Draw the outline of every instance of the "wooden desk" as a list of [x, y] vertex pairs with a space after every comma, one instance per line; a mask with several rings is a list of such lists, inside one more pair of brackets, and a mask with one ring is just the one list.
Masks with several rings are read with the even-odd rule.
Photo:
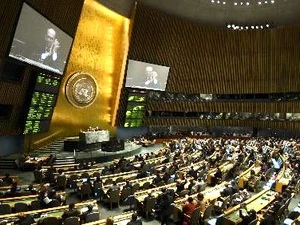
[[[38, 195], [36, 194], [37, 195], [20, 196], [16, 197], [6, 198], [1, 199], [1, 203], [4, 204], [9, 204], [12, 209], [16, 203], [27, 203], [25, 204], [30, 205], [32, 201], [37, 200], [38, 200]], [[66, 192], [59, 192], [56, 194], [61, 195], [62, 195], [65, 200], [66, 198]]]
[[[227, 172], [232, 168], [233, 168], [234, 164], [235, 163], [232, 163], [228, 161], [229, 162], [226, 162], [219, 166], [220, 169], [222, 173], [223, 174]], [[214, 177], [215, 174], [217, 170], [217, 168], [214, 168], [209, 171], [208, 170], [207, 180], [208, 181], [206, 181], [208, 185], [209, 185], [213, 183], [215, 178]]]
[[175, 182], [165, 185], [154, 188], [148, 189], [149, 190], [137, 191], [135, 194], [135, 199], [139, 202], [143, 202], [145, 198], [146, 197], [147, 197], [149, 192], [151, 192], [151, 195], [155, 197], [156, 197], [163, 192], [160, 191], [163, 189], [171, 189], [176, 190], [176, 182]]
[[282, 193], [284, 188], [285, 187], [289, 184], [290, 180], [291, 179], [286, 178], [282, 178], [280, 179], [276, 182], [275, 189], [276, 192]]
[[[222, 182], [222, 183], [213, 187], [206, 188], [205, 190], [201, 192], [204, 196], [204, 200], [207, 201], [211, 201], [216, 199], [222, 195], [220, 194], [223, 190], [224, 189], [227, 182]], [[182, 206], [187, 200], [187, 198], [185, 197], [179, 197], [181, 198], [177, 198], [174, 202], [173, 217], [175, 221], [179, 219], [179, 215], [182, 211]], [[196, 200], [198, 193], [194, 193], [196, 194], [191, 195], [192, 198]]]
[[[129, 181], [130, 185], [139, 184], [140, 187], [142, 187], [144, 183], [148, 182], [152, 183], [152, 181], [156, 176], [155, 175], [147, 177], [143, 178], [135, 179]], [[103, 188], [104, 193], [108, 193], [107, 192], [110, 188], [113, 185], [111, 184], [109, 185], [104, 185]], [[122, 191], [123, 187], [126, 183], [127, 182], [125, 182], [120, 182], [118, 183], [117, 183], [120, 187]]]
[[[268, 189], [265, 189], [244, 202], [246, 205], [247, 210], [249, 211], [253, 209], [257, 212], [261, 210], [271, 203], [275, 198], [275, 194], [277, 193]], [[222, 225], [236, 225], [241, 223], [242, 219], [239, 215], [240, 205], [238, 205], [232, 208], [225, 211]], [[246, 213], [244, 209], [242, 209], [244, 214]]]
[[[79, 166], [79, 163], [74, 163], [72, 164], [67, 164], [57, 165], [53, 165], [53, 168], [58, 169], [64, 169], [62, 170], [66, 169], [73, 168], [76, 166]], [[51, 167], [52, 166], [44, 166], [41, 168], [46, 169], [47, 169]]]
[[[1, 188], [0, 186], [0, 190], [1, 192], [5, 192], [10, 190], [11, 186], [2, 186]], [[21, 191], [27, 188], [29, 185], [18, 185], [17, 187], [21, 188], [20, 192]], [[39, 190], [41, 186], [41, 184], [34, 184], [33, 187], [37, 190]]]
[[[59, 210], [55, 210], [44, 213], [41, 217], [35, 219], [36, 223], [37, 222], [45, 217], [55, 217], [61, 220], [62, 218], [62, 216], [66, 209], [57, 209]], [[84, 210], [85, 212], [88, 208], [86, 207], [90, 204], [80, 204], [82, 205], [76, 204], [75, 208], [81, 212]], [[95, 202], [90, 205], [93, 205], [93, 209], [95, 212], [99, 211], [99, 208], [96, 202]]]
[[[44, 209], [29, 211], [23, 212], [25, 216], [31, 214], [32, 215], [40, 213], [49, 213], [55, 211], [63, 210], [67, 210], [69, 206], [68, 205], [64, 205], [64, 206], [55, 207]], [[82, 208], [83, 206], [86, 207], [91, 204], [92, 205], [97, 204], [97, 201], [95, 200], [91, 201], [87, 201], [75, 204], [75, 208]], [[18, 217], [19, 213], [12, 213], [10, 214], [0, 215], [0, 219], [14, 218]]]
[[259, 174], [260, 170], [261, 170], [261, 166], [257, 166], [253, 165], [249, 168], [239, 176], [238, 185], [239, 188], [241, 189], [245, 188], [245, 185], [249, 178], [251, 174], [252, 169], [254, 171], [256, 175]]
[[[114, 223], [114, 224], [121, 225], [125, 225], [130, 221], [132, 217], [133, 211], [130, 212], [124, 213], [123, 213], [119, 215], [113, 217]], [[105, 225], [106, 223], [106, 219], [107, 218], [96, 221], [87, 223], [84, 223], [84, 225]]]

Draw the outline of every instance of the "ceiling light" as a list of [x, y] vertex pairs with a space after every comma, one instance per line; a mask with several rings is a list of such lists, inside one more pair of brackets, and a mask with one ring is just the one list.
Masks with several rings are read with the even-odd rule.
[[243, 5], [243, 2], [240, 2], [240, 5]]
[[271, 0], [272, 5], [274, 3], [276, 2], [273, 0]]
[[223, 2], [224, 6], [226, 3], [227, 2]]
[[214, 0], [211, 0], [212, 3], [214, 3]]
[[259, 2], [257, 3], [260, 5], [263, 3]]
[[237, 5], [237, 2], [234, 2], [234, 5]]
[[247, 2], [246, 1], [246, 5], [249, 5], [251, 3]]
[[266, 27], [269, 27], [269, 24], [266, 24]]
[[229, 24], [228, 23], [227, 28], [231, 28], [231, 25]]
[[267, 2], [269, 1], [265, 1], [265, 4], [269, 3]]

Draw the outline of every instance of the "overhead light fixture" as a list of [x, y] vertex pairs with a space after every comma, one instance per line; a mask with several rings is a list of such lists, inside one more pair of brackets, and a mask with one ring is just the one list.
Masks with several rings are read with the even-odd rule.
[[270, 28], [270, 24], [269, 23], [265, 24], [248, 25], [237, 25], [228, 23], [226, 26], [228, 29], [238, 30], [243, 31], [241, 30], [256, 29], [258, 30]]

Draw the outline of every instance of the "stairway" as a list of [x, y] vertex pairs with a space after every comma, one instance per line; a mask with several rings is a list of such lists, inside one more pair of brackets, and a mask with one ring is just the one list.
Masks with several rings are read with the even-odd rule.
[[71, 156], [66, 157], [60, 158], [58, 156], [54, 162], [54, 165], [64, 165], [75, 164], [76, 162], [76, 161], [75, 157]]
[[0, 170], [3, 169], [15, 169], [16, 167], [15, 159], [0, 159]]
[[40, 148], [31, 154], [30, 155], [39, 157], [44, 156], [49, 156], [51, 154], [56, 156], [59, 155], [60, 152], [63, 152], [64, 144], [64, 142], [65, 138], [61, 138], [45, 146]]

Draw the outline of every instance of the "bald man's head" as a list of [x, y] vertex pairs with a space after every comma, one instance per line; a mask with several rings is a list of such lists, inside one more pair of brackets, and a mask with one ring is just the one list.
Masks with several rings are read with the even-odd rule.
[[50, 47], [51, 47], [51, 46], [54, 42], [56, 38], [56, 32], [53, 28], [49, 28], [47, 31], [45, 38], [47, 46]]

